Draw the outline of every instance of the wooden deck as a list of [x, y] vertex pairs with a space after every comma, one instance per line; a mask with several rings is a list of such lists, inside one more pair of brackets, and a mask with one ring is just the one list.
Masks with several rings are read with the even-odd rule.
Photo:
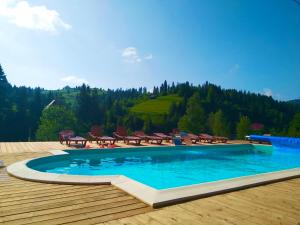
[[[256, 224], [267, 225], [275, 224], [292, 225], [300, 225], [300, 179], [295, 179], [215, 196], [155, 210], [131, 196], [111, 185], [69, 185], [47, 184], [25, 181], [8, 176], [5, 169], [0, 169], [0, 224], [79, 224], [134, 225], [151, 224], [156, 225], [203, 224], [208, 225], [231, 224], [252, 225]], [[13, 150], [8, 153], [1, 148], [0, 159], [4, 161], [6, 165], [24, 159], [48, 155], [47, 150], [54, 149], [65, 149], [58, 143], [43, 143], [11, 143], [8, 148]]]
[[172, 206], [140, 215], [109, 222], [102, 224], [109, 225], [135, 225], [139, 224], [172, 225], [188, 224], [211, 225], [229, 224], [246, 225], [300, 225], [300, 179], [295, 179], [287, 181], [259, 187], [244, 190], [215, 196]]
[[68, 149], [70, 148], [65, 145], [63, 145], [58, 142], [0, 142], [0, 154], [15, 153], [34, 152], [46, 152], [50, 150], [61, 150]]
[[[5, 169], [0, 169], [0, 224], [50, 224], [93, 224], [130, 216], [151, 211], [153, 209], [125, 192], [111, 185], [67, 185], [49, 184], [26, 181], [15, 178], [7, 175]], [[48, 155], [48, 153], [37, 152], [35, 153], [20, 153], [0, 154], [0, 158], [4, 161], [6, 165], [23, 159]]]
[[[58, 142], [0, 142], [0, 154], [15, 153], [21, 153], [28, 152], [26, 153], [35, 152], [46, 152], [50, 150], [60, 150], [71, 149], [75, 149], [75, 147], [69, 147], [65, 144], [61, 144]], [[127, 145], [120, 141], [121, 142], [115, 143], [120, 147], [138, 147], [140, 146], [131, 145]], [[89, 143], [91, 142], [87, 142], [87, 147], [92, 148], [99, 148], [99, 144], [98, 146], [95, 142]], [[143, 142], [141, 146], [152, 146], [152, 144], [145, 143]], [[170, 143], [164, 143], [164, 145], [170, 145]]]

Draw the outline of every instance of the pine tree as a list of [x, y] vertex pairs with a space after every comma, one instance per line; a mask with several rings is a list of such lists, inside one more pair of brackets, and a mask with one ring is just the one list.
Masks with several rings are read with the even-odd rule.
[[201, 105], [200, 100], [201, 102], [200, 96], [198, 92], [196, 92], [188, 101], [187, 105], [186, 114], [179, 120], [178, 125], [178, 126], [180, 130], [189, 132], [196, 133], [204, 132], [205, 128], [205, 121], [206, 117], [205, 116], [205, 112]]
[[15, 118], [13, 122], [12, 123], [16, 125], [15, 130], [15, 134], [19, 141], [25, 141], [29, 139], [31, 134], [29, 133], [31, 132], [29, 126], [30, 122], [29, 115], [30, 117], [29, 104], [29, 98], [30, 94], [28, 89], [25, 87], [21, 87], [17, 89], [15, 101], [16, 110], [15, 113]]
[[293, 119], [290, 123], [289, 129], [288, 131], [288, 135], [294, 137], [300, 137], [300, 112], [296, 113]]
[[6, 76], [2, 67], [0, 63], [0, 85], [4, 84], [8, 84], [8, 82]]
[[11, 135], [16, 135], [9, 132], [12, 128], [11, 123], [13, 121], [14, 113], [12, 110], [12, 107], [13, 103], [10, 98], [10, 94], [12, 90], [11, 86], [10, 85], [7, 80], [6, 76], [2, 68], [1, 63], [0, 66], [0, 141], [14, 140], [15, 137], [11, 137]]
[[36, 134], [36, 139], [42, 141], [53, 141], [58, 140], [58, 133], [63, 130], [72, 129], [70, 130], [75, 130], [78, 123], [74, 114], [72, 111], [65, 108], [61, 106], [53, 106], [49, 108], [44, 110], [43, 109], [42, 115], [40, 119], [40, 122], [39, 127]]
[[[33, 100], [30, 105], [30, 112], [29, 116], [30, 120], [29, 127], [29, 137], [30, 139], [34, 138], [34, 135], [38, 127], [39, 119], [41, 115], [43, 108], [42, 95], [41, 90], [40, 88], [36, 88], [35, 90], [34, 88], [33, 99]], [[47, 104], [49, 104], [48, 101]]]
[[211, 118], [210, 119], [211, 127], [212, 125], [211, 129], [214, 135], [219, 136], [223, 136], [227, 137], [230, 135], [230, 131], [228, 123], [225, 118], [223, 113], [222, 110], [218, 110], [216, 113], [212, 114]]
[[96, 90], [91, 90], [91, 88], [84, 84], [80, 87], [80, 92], [77, 97], [77, 116], [82, 126], [82, 129], [89, 130], [92, 125], [99, 124], [103, 122], [103, 114], [101, 110], [100, 106], [98, 103], [98, 94]]
[[153, 129], [153, 125], [150, 117], [148, 115], [144, 121], [143, 131], [147, 134], [152, 133]]
[[251, 130], [250, 125], [251, 127], [251, 122], [249, 118], [246, 116], [242, 116], [236, 127], [237, 137], [239, 139], [244, 139], [246, 135], [249, 135]]

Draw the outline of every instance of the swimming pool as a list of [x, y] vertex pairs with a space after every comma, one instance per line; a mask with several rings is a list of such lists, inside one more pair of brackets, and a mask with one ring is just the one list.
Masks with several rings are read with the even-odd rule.
[[167, 147], [139, 148], [104, 150], [75, 150], [65, 151], [69, 154], [46, 157], [32, 160], [27, 163], [28, 167], [37, 171], [58, 174], [78, 175], [83, 176], [114, 175], [123, 175], [155, 189], [160, 190], [223, 180], [284, 170], [296, 168], [300, 168], [300, 150], [295, 150], [273, 149], [272, 146], [254, 145], [217, 145], [215, 146], [197, 146]]
[[154, 207], [159, 207], [185, 201], [260, 185], [293, 178], [300, 177], [300, 149], [275, 148], [271, 146], [246, 144], [236, 145], [225, 145], [158, 147], [125, 148], [111, 149], [75, 150], [66, 151], [56, 150], [50, 151], [53, 156], [24, 160], [10, 165], [6, 168], [8, 173], [18, 178], [34, 181], [50, 183], [79, 184], [112, 184]]

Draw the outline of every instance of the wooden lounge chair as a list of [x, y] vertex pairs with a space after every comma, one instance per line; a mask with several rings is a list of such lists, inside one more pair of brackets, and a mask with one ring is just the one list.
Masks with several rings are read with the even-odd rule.
[[170, 142], [171, 141], [173, 137], [169, 135], [167, 135], [163, 133], [153, 133], [153, 135], [159, 137], [168, 142]]
[[81, 147], [85, 147], [87, 142], [87, 139], [84, 138], [79, 136], [74, 136], [76, 137], [69, 137], [66, 142], [68, 146], [71, 146], [72, 141], [73, 142], [77, 145], [79, 143], [81, 143]]
[[60, 131], [59, 134], [59, 140], [62, 145], [64, 141], [65, 142], [67, 143], [67, 141], [70, 137], [74, 137], [75, 135], [74, 131], [72, 130], [62, 130], [64, 131]]
[[100, 143], [105, 144], [107, 142], [111, 144], [114, 144], [116, 139], [112, 137], [107, 136], [103, 136], [102, 134], [102, 130], [101, 126], [94, 126], [92, 127], [90, 132], [88, 132], [89, 140], [92, 141], [93, 141], [93, 140], [97, 142], [97, 144], [102, 144]]
[[146, 134], [142, 131], [135, 131], [134, 134], [134, 136], [141, 138], [143, 140], [148, 143], [151, 142], [151, 143], [155, 142], [157, 142], [155, 143], [160, 145], [162, 143], [163, 139], [163, 138], [157, 136], [149, 135]]
[[200, 142], [209, 143], [211, 143], [215, 141], [215, 138], [212, 136], [207, 134], [201, 133], [200, 135], [199, 133]]
[[199, 136], [192, 133], [187, 133], [186, 137], [184, 138], [188, 138], [193, 142], [191, 143], [196, 144], [198, 142], [200, 142], [200, 137]]
[[229, 140], [228, 139], [227, 137], [213, 136], [206, 134], [200, 134], [199, 137], [200, 137], [200, 141], [203, 141], [208, 143], [217, 142], [221, 143], [225, 143]]
[[142, 139], [138, 137], [134, 136], [128, 136], [128, 134], [125, 128], [123, 127], [117, 127], [117, 129], [114, 133], [113, 131], [113, 135], [116, 140], [117, 141], [122, 140], [125, 142], [123, 143], [129, 144], [130, 142], [134, 142], [135, 144], [140, 145]]
[[176, 128], [174, 129], [173, 129], [171, 134], [173, 134], [173, 136], [179, 136], [181, 137], [181, 141], [186, 143], [187, 144], [197, 144], [195, 143], [200, 142], [200, 140], [199, 136], [192, 133], [184, 132], [180, 132], [180, 130]]
[[223, 143], [227, 143], [228, 139], [227, 137], [216, 136], [212, 136], [214, 137], [216, 142]]
[[59, 133], [59, 140], [62, 145], [64, 141], [69, 146], [71, 146], [72, 141], [73, 142], [77, 145], [79, 143], [81, 143], [82, 147], [85, 147], [86, 145], [87, 139], [84, 138], [79, 136], [75, 136], [75, 134], [73, 130], [64, 130], [60, 132]]

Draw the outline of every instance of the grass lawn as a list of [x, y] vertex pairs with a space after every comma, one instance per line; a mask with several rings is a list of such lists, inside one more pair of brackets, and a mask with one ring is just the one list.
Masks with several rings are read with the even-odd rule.
[[182, 98], [176, 95], [170, 95], [166, 96], [162, 96], [155, 99], [148, 100], [144, 102], [138, 104], [134, 106], [130, 109], [131, 112], [141, 114], [160, 114], [158, 115], [168, 114], [170, 107], [172, 103], [178, 103], [183, 100], [182, 99]]

